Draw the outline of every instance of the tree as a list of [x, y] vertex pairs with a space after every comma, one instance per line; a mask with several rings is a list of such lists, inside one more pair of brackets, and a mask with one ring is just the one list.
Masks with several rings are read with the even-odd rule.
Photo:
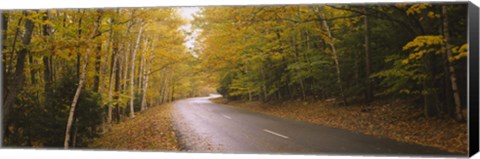
[[449, 43], [449, 38], [450, 38], [449, 34], [448, 19], [447, 10], [447, 6], [443, 5], [442, 7], [443, 27], [443, 36], [444, 41], [443, 42], [445, 46], [445, 53], [446, 55], [448, 60], [447, 65], [449, 69], [450, 80], [454, 99], [455, 105], [455, 107], [456, 119], [460, 121], [464, 119], [461, 109], [462, 109], [460, 96], [457, 84], [457, 81], [455, 69], [452, 65], [451, 63], [451, 59], [453, 58], [451, 50], [451, 47]]
[[365, 74], [366, 80], [365, 78], [366, 83], [367, 87], [366, 85], [365, 100], [367, 104], [373, 100], [373, 93], [372, 86], [370, 78], [371, 71], [370, 52], [370, 44], [369, 39], [370, 35], [370, 30], [368, 17], [366, 9], [364, 9], [365, 14], [364, 17], [364, 24], [365, 30], [364, 28], [365, 36], [365, 47]]
[[[229, 100], [273, 102], [288, 100], [303, 101], [324, 100], [353, 105], [393, 99], [408, 101], [410, 106], [426, 117], [450, 115], [455, 118], [465, 109], [467, 84], [466, 79], [467, 35], [466, 6], [462, 4], [439, 4], [419, 3], [366, 5], [255, 6], [227, 7], [204, 7], [192, 22], [196, 33], [189, 33], [181, 29], [186, 23], [175, 8], [160, 8], [94, 9], [19, 11], [2, 11], [2, 43], [5, 79], [4, 98], [4, 140], [7, 146], [69, 147], [84, 147], [97, 135], [104, 131], [101, 123], [110, 124], [117, 123], [136, 115], [134, 111], [144, 111], [150, 107], [183, 98], [208, 95], [216, 90]], [[198, 34], [194, 48], [185, 47], [185, 37], [190, 34]]]
[[[440, 90], [449, 89], [439, 77], [447, 77], [449, 73], [438, 69], [447, 65], [437, 61], [443, 43], [438, 35], [443, 34], [437, 8], [443, 5], [424, 3], [406, 4], [401, 3], [392, 5], [347, 6], [343, 5], [311, 6], [274, 6], [252, 7], [218, 7], [204, 8], [194, 21], [194, 26], [202, 30], [199, 36], [197, 49], [202, 69], [209, 70], [210, 79], [217, 82], [217, 91], [230, 100], [259, 100], [264, 101], [298, 99], [306, 100], [335, 98], [345, 102], [351, 100], [355, 104], [362, 96], [366, 103], [373, 102], [374, 95], [381, 97], [391, 97], [414, 100], [414, 106], [422, 105], [425, 116], [438, 116], [449, 109], [448, 100], [454, 95]], [[453, 23], [456, 34], [454, 45], [450, 49], [456, 58], [455, 69], [465, 70], [462, 47], [465, 42], [464, 17], [454, 16], [462, 23]], [[463, 5], [448, 5], [451, 10], [462, 12]], [[459, 83], [460, 91], [465, 89], [463, 83]], [[460, 100], [464, 100], [465, 96], [460, 95]]]
[[340, 67], [337, 54], [334, 43], [334, 39], [332, 36], [332, 34], [328, 25], [325, 19], [326, 19], [326, 17], [324, 13], [320, 13], [322, 14], [323, 21], [322, 21], [328, 36], [328, 40], [327, 40], [331, 48], [333, 58], [335, 62], [337, 78], [337, 83], [339, 87], [342, 99], [343, 105], [347, 105], [347, 102], [345, 97], [343, 88], [342, 84]]
[[[87, 72], [87, 68], [89, 55], [91, 50], [90, 50], [87, 45], [86, 51], [84, 55], [84, 63], [82, 66], [82, 68], [78, 86], [76, 90], [75, 95], [73, 98], [69, 113], [65, 134], [64, 149], [68, 149], [69, 147], [70, 136], [70, 132], [72, 125], [74, 117], [75, 110], [81, 91], [84, 84], [86, 72]], [[99, 15], [98, 16], [94, 25], [94, 30], [90, 36], [92, 38], [94, 38], [96, 33], [100, 26], [100, 22], [103, 16]]]
[[131, 76], [130, 83], [130, 117], [133, 118], [135, 117], [134, 112], [134, 87], [135, 89], [134, 82], [134, 78], [135, 72], [134, 74], [135, 68], [135, 62], [136, 52], [138, 48], [141, 39], [143, 28], [143, 23], [142, 26], [140, 28], [136, 42], [134, 45], [133, 53], [131, 59], [131, 69], [130, 74], [131, 72], [130, 78]]
[[[4, 117], [3, 115], [4, 122], [3, 127], [4, 125], [3, 132], [4, 138], [8, 138], [9, 115], [13, 106], [15, 98], [24, 87], [24, 82], [25, 76], [23, 72], [24, 71], [26, 54], [28, 53], [29, 49], [28, 47], [31, 41], [34, 25], [33, 20], [27, 19], [24, 25], [25, 30], [22, 39], [22, 43], [24, 47], [17, 53], [17, 60], [14, 75], [13, 73], [13, 78], [10, 79], [9, 85], [7, 85], [6, 97], [5, 97], [3, 105], [3, 111]], [[26, 16], [31, 15], [27, 11]]]

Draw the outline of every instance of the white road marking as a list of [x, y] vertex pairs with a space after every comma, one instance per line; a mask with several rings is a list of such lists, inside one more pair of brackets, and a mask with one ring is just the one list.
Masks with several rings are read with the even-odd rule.
[[271, 131], [267, 129], [263, 129], [263, 131], [264, 131], [271, 134], [284, 138], [287, 139], [290, 138], [286, 136], [275, 132]]
[[223, 117], [228, 119], [232, 119], [232, 118], [226, 115], [222, 115]]

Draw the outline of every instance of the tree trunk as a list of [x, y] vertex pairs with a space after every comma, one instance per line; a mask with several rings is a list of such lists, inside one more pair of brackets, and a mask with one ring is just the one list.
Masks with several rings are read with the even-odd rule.
[[143, 81], [142, 83], [143, 77], [143, 75], [145, 71], [144, 68], [145, 70], [145, 64], [146, 60], [145, 59], [145, 55], [143, 55], [147, 52], [148, 52], [147, 46], [148, 44], [148, 39], [146, 40], [144, 40], [144, 53], [140, 55], [138, 71], [138, 80], [137, 85], [138, 89], [140, 89], [141, 90], [143, 86]]
[[458, 88], [456, 74], [455, 69], [453, 65], [453, 62], [449, 60], [453, 58], [452, 57], [451, 47], [449, 43], [449, 30], [448, 23], [447, 6], [443, 4], [442, 8], [443, 26], [444, 42], [445, 52], [447, 55], [448, 63], [450, 78], [451, 86], [454, 99], [455, 107], [456, 120], [461, 121], [465, 118], [463, 117], [462, 113], [462, 109], [460, 95]]
[[114, 90], [115, 94], [114, 99], [118, 102], [115, 105], [117, 111], [116, 116], [116, 121], [119, 122], [120, 120], [120, 109], [118, 101], [119, 100], [120, 88], [120, 73], [121, 71], [120, 58], [116, 61], [118, 61], [115, 67], [116, 67], [115, 72], [115, 83]]
[[342, 99], [343, 105], [346, 106], [347, 104], [346, 98], [344, 94], [343, 85], [342, 87], [341, 72], [337, 54], [333, 40], [333, 37], [329, 27], [326, 20], [325, 19], [326, 17], [324, 13], [322, 13], [323, 24], [328, 35], [328, 44], [330, 45], [332, 52], [333, 58], [335, 63], [337, 78], [337, 83], [339, 86], [340, 91]]
[[33, 57], [31, 51], [29, 54], [29, 58], [30, 74], [31, 84], [34, 85], [36, 84], [36, 72], [34, 68], [34, 62]]
[[445, 100], [445, 101], [443, 105], [443, 110], [445, 111], [448, 116], [455, 118], [455, 107], [452, 102], [452, 97], [453, 97], [451, 84], [450, 80], [449, 65], [449, 61], [446, 53], [444, 53], [442, 54], [443, 66], [443, 74], [444, 72], [443, 79], [443, 87], [444, 93], [443, 97]]
[[[76, 63], [76, 73], [77, 79], [80, 79], [80, 64], [81, 60], [80, 51], [80, 45], [79, 40], [76, 47], [77, 54]], [[77, 38], [80, 39], [81, 39], [82, 31], [81, 25], [82, 27], [83, 12], [82, 15], [79, 17], [78, 24]], [[77, 12], [77, 14], [80, 14], [80, 10], [81, 12], [80, 8]]]
[[[298, 51], [299, 49], [297, 48], [297, 44], [295, 40], [295, 37], [292, 36], [291, 41], [291, 43], [293, 47], [293, 51], [294, 59], [295, 63], [299, 63], [301, 62], [298, 57], [299, 55], [298, 56]], [[300, 86], [300, 90], [302, 94], [302, 99], [305, 100], [306, 100], [305, 85], [303, 80], [305, 79], [301, 78], [300, 78], [298, 82]], [[296, 25], [295, 26], [296, 28]]]
[[162, 69], [163, 75], [164, 73], [163, 79], [161, 91], [160, 94], [161, 92], [161, 102], [162, 104], [165, 103], [165, 97], [167, 86], [168, 79], [167, 76], [167, 72], [163, 70]]
[[[107, 119], [107, 123], [111, 124], [112, 123], [113, 105], [113, 87], [115, 87], [115, 91], [119, 91], [117, 86], [118, 82], [117, 75], [118, 77], [118, 66], [117, 66], [119, 62], [118, 55], [119, 49], [117, 37], [118, 33], [113, 31], [113, 26], [115, 23], [115, 18], [118, 14], [119, 9], [117, 9], [113, 18], [111, 18], [111, 24], [110, 29], [111, 27], [110, 36], [110, 40], [111, 42], [109, 46], [111, 45], [112, 47], [112, 52], [110, 70], [109, 80], [108, 101]], [[119, 100], [115, 97], [116, 99], [114, 100]], [[113, 82], [115, 79], [115, 83]]]
[[52, 81], [51, 80], [51, 73], [49, 65], [50, 65], [49, 61], [49, 57], [47, 56], [43, 56], [44, 70], [44, 85], [45, 97], [44, 95], [45, 101], [45, 106], [51, 105], [50, 104], [50, 97], [52, 93], [51, 88]]
[[151, 65], [153, 57], [151, 53], [148, 52], [154, 52], [154, 41], [151, 41], [150, 47], [151, 51], [147, 49], [147, 45], [145, 45], [145, 49], [148, 54], [147, 53], [147, 58], [149, 58], [148, 63], [146, 59], [146, 58], [142, 56], [145, 61], [144, 64], [142, 71], [146, 71], [143, 73], [142, 74], [144, 79], [143, 80], [141, 88], [143, 89], [141, 107], [141, 111], [145, 110], [147, 105], [146, 98], [146, 97], [148, 86], [149, 77], [151, 72]]
[[[109, 69], [109, 62], [108, 60], [110, 56], [108, 55], [112, 52], [113, 38], [113, 24], [114, 20], [112, 17], [110, 20], [110, 28], [109, 39], [107, 43], [107, 45], [106, 52], [104, 56], [105, 62], [102, 63], [101, 68], [101, 73], [103, 80], [99, 81], [101, 82], [100, 87], [100, 91], [99, 89], [101, 99], [104, 99], [105, 90], [107, 85], [106, 82], [107, 77], [107, 73]], [[115, 58], [113, 52], [112, 55], [110, 59], [110, 70], [114, 69], [113, 63], [114, 59]], [[108, 80], [111, 81], [112, 79], [112, 72], [111, 70], [108, 74]], [[106, 98], [109, 99], [107, 100], [111, 101], [111, 96]], [[108, 109], [112, 108], [111, 107], [111, 105], [109, 105]], [[112, 83], [109, 83], [109, 87], [111, 84]], [[108, 116], [107, 117], [106, 116], [108, 122]], [[107, 109], [107, 113], [108, 115], [108, 110]]]
[[90, 51], [88, 48], [84, 56], [84, 63], [82, 67], [79, 83], [78, 88], [77, 86], [76, 92], [74, 97], [70, 108], [69, 115], [67, 123], [66, 131], [65, 135], [64, 146], [65, 149], [68, 149], [69, 145], [70, 134], [70, 130], [71, 128], [74, 115], [74, 113], [79, 96], [80, 96], [81, 90], [83, 86], [87, 69], [88, 58]]
[[370, 77], [371, 72], [370, 45], [370, 38], [369, 40], [370, 34], [370, 29], [368, 16], [366, 13], [366, 9], [364, 8], [365, 15], [364, 18], [364, 22], [365, 28], [364, 32], [365, 52], [365, 74], [366, 88], [365, 101], [366, 103], [370, 103], [373, 99], [373, 90], [371, 81], [369, 77]]
[[[116, 55], [118, 50], [117, 46], [114, 46], [112, 55], [111, 59], [110, 72], [109, 78], [108, 103], [107, 119], [107, 123], [111, 123], [112, 119], [113, 100], [112, 97], [113, 90], [114, 84], [114, 77], [116, 77], [117, 76], [113, 74], [117, 72], [117, 59]], [[115, 81], [116, 84], [118, 82], [116, 81]]]
[[[45, 97], [44, 95], [45, 101], [45, 107], [50, 106], [51, 104], [50, 95], [53, 93], [51, 88], [52, 83], [51, 70], [51, 65], [48, 54], [43, 56], [44, 70], [44, 85]], [[50, 36], [50, 26], [46, 24], [44, 24], [43, 27], [43, 35], [46, 37]], [[46, 16], [44, 16], [44, 20], [48, 20], [48, 11]]]
[[[0, 33], [2, 36], [0, 41], [2, 42], [2, 50], [1, 50], [3, 58], [3, 69], [4, 77], [6, 74], [6, 70], [5, 66], [6, 60], [5, 54], [6, 48], [6, 44], [5, 42], [7, 38], [7, 34], [8, 26], [9, 21], [7, 13], [3, 12], [4, 13], [0, 12], [1, 16], [2, 14], [1, 19], [2, 19], [1, 22], [2, 22], [1, 29], [2, 31]], [[2, 91], [4, 90], [3, 88]]]
[[127, 93], [127, 89], [128, 83], [127, 79], [129, 70], [128, 67], [129, 57], [131, 49], [131, 44], [129, 41], [128, 43], [123, 56], [124, 60], [123, 58], [122, 73], [123, 77], [122, 84], [122, 93]]
[[4, 42], [7, 36], [8, 24], [9, 21], [7, 13], [2, 13], [0, 12], [2, 16], [1, 18], [2, 20], [2, 24], [1, 28], [2, 32], [1, 31], [2, 37], [2, 53], [6, 48], [5, 42]]
[[3, 133], [4, 137], [2, 139], [8, 138], [8, 134], [9, 119], [9, 115], [11, 114], [10, 110], [13, 106], [15, 101], [15, 97], [20, 93], [24, 86], [24, 82], [25, 76], [24, 74], [25, 60], [27, 53], [29, 50], [28, 46], [29, 46], [31, 41], [34, 25], [33, 20], [27, 19], [24, 26], [25, 30], [22, 40], [22, 43], [24, 47], [19, 53], [18, 51], [16, 67], [14, 75], [14, 78], [12, 78], [8, 85], [6, 85], [8, 91], [5, 98], [3, 105]]
[[262, 88], [263, 96], [263, 100], [266, 101], [268, 100], [268, 97], [266, 85], [266, 77], [264, 69], [264, 66], [261, 67], [262, 81]]
[[18, 37], [20, 33], [21, 24], [25, 15], [26, 15], [26, 12], [24, 12], [18, 22], [16, 26], [16, 29], [13, 41], [12, 47], [10, 53], [10, 59], [7, 66], [5, 68], [7, 72], [5, 73], [9, 73], [10, 70], [13, 66], [14, 55], [16, 52], [16, 45]]
[[[69, 115], [66, 126], [65, 138], [64, 143], [64, 149], [68, 149], [69, 147], [70, 133], [70, 131], [74, 117], [74, 114], [77, 102], [84, 84], [87, 68], [89, 55], [91, 50], [89, 49], [91, 48], [87, 48], [85, 53], [84, 56], [84, 63], [82, 67], [81, 73], [78, 86], [77, 88], [70, 108]], [[95, 23], [95, 28], [90, 37], [93, 38], [95, 34], [99, 28], [100, 24], [101, 16], [98, 16]]]
[[169, 102], [171, 102], [171, 96], [173, 93], [172, 94], [173, 90], [174, 79], [173, 75], [174, 77], [173, 73], [174, 74], [173, 70], [170, 70], [169, 72], [170, 76], [169, 80], [166, 86], [167, 88], [167, 92], [165, 96], [166, 96], [165, 102], [166, 100], [167, 104]]
[[[3, 71], [4, 74], [3, 83], [4, 88], [2, 88], [3, 94], [2, 98], [4, 102], [6, 98], [6, 96], [8, 93], [8, 89], [9, 79], [10, 81], [12, 77], [10, 77], [11, 71], [12, 71], [14, 56], [16, 52], [16, 44], [20, 31], [21, 26], [20, 26], [24, 16], [25, 16], [26, 12], [23, 12], [22, 16], [18, 21], [17, 25], [16, 26], [16, 30], [14, 36], [12, 47], [10, 53], [9, 62], [7, 62], [7, 59], [5, 55], [4, 57], [5, 61], [3, 67], [4, 70]], [[5, 33], [8, 29], [6, 23], [5, 24]], [[1, 39], [6, 41], [6, 34], [2, 35], [5, 36], [5, 39]], [[2, 50], [2, 52], [4, 51], [6, 50]], [[2, 44], [5, 45], [5, 43]], [[8, 64], [8, 65], [5, 64], [9, 63]]]
[[147, 104], [146, 100], [146, 96], [148, 87], [149, 75], [151, 71], [150, 64], [151, 66], [151, 59], [150, 61], [146, 69], [147, 69], [147, 71], [144, 77], [143, 86], [142, 100], [141, 107], [142, 111], [146, 109], [146, 104]]
[[130, 89], [130, 117], [133, 118], [135, 117], [134, 110], [134, 97], [135, 99], [134, 92], [134, 78], [135, 72], [134, 74], [135, 68], [135, 60], [136, 52], [138, 48], [139, 43], [142, 35], [143, 30], [143, 26], [141, 26], [134, 48], [133, 53], [131, 59], [131, 69], [130, 76], [131, 74]]
[[124, 42], [126, 43], [121, 43], [119, 50], [118, 56], [117, 67], [115, 75], [115, 91], [114, 100], [118, 102], [115, 104], [116, 114], [115, 113], [116, 122], [118, 123], [120, 122], [122, 109], [119, 102], [120, 100], [120, 96], [124, 93], [125, 89], [126, 81], [125, 83], [126, 77], [125, 73], [127, 73], [126, 69], [123, 65], [128, 65], [127, 61], [128, 57], [129, 46], [129, 42]]
[[[2, 84], [3, 88], [1, 88], [2, 100], [5, 99], [3, 98], [6, 92], [5, 89], [7, 87], [5, 87], [7, 83], [6, 82], [7, 77], [6, 79], [7, 71], [6, 73], [7, 68], [5, 66], [6, 60], [5, 53], [4, 53], [6, 50], [6, 43], [5, 43], [7, 35], [8, 25], [9, 20], [7, 14], [8, 13], [0, 12], [0, 14], [2, 14], [1, 18], [2, 24], [1, 28], [2, 32], [1, 31], [2, 36], [0, 42], [1, 40], [2, 49], [0, 52], [2, 52], [3, 60], [2, 64], [0, 65], [2, 70], [3, 75]], [[0, 119], [2, 117], [1, 113], [0, 115]], [[1, 140], [0, 142], [0, 147], [1, 145]], [[0, 135], [1, 138], [3, 136], [1, 135]]]
[[171, 94], [170, 95], [169, 102], [173, 102], [175, 99], [174, 95], [175, 91], [175, 82], [172, 82], [171, 87], [171, 93], [170, 91]]
[[50, 60], [50, 66], [51, 74], [50, 78], [53, 80], [51, 81], [55, 80], [55, 72], [56, 74], [55, 70], [56, 71], [54, 66], [54, 62], [56, 62], [52, 59], [54, 59], [53, 53], [52, 53], [49, 60]]
[[[94, 69], [95, 69], [94, 73], [93, 91], [97, 93], [99, 93], [100, 82], [101, 60], [102, 42], [104, 41], [98, 39], [95, 54], [95, 60]], [[95, 33], [96, 34], [95, 36], [102, 34], [98, 28]], [[97, 12], [101, 17], [102, 11], [98, 10], [97, 10]]]
[[[428, 118], [432, 116], [431, 102], [430, 97], [428, 94], [422, 93], [423, 98], [424, 102], [424, 115], [427, 119]], [[423, 90], [429, 90], [429, 87], [427, 83], [430, 82], [426, 80], [422, 80], [422, 84]], [[429, 93], [431, 93], [430, 91]]]
[[[75, 148], [76, 146], [76, 140], [77, 142], [76, 138], [77, 140], [78, 127], [75, 127], [75, 130], [73, 136], [72, 147]], [[77, 125], [78, 121], [78, 119], [75, 119], [75, 125]]]
[[97, 43], [95, 54], [95, 59], [94, 70], [95, 68], [94, 74], [93, 91], [97, 93], [98, 93], [99, 89], [100, 75], [101, 55], [102, 42], [100, 39]]
[[144, 54], [140, 54], [140, 56], [138, 68], [137, 84], [137, 88], [140, 90], [141, 90], [143, 86], [143, 81], [142, 83], [143, 78], [144, 66], [145, 68], [144, 64], [145, 66], [144, 61]]

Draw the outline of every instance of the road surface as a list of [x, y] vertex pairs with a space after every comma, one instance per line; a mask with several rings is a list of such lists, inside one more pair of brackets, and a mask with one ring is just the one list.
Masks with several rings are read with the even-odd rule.
[[199, 98], [191, 98], [178, 101], [174, 104], [174, 125], [181, 143], [186, 151], [197, 152], [247, 153], [268, 153], [291, 154], [364, 154], [387, 155], [415, 155], [438, 156], [460, 156], [460, 154], [453, 154], [434, 148], [417, 145], [403, 143], [384, 138], [364, 135], [345, 130], [332, 128], [288, 119], [284, 119], [276, 117], [248, 111], [230, 106], [217, 104], [210, 101], [208, 96]]

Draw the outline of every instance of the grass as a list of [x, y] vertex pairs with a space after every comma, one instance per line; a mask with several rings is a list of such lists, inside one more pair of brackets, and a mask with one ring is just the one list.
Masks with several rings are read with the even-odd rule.
[[380, 136], [407, 143], [414, 143], [427, 146], [431, 146], [451, 152], [466, 154], [468, 152], [467, 123], [461, 123], [457, 122], [452, 119], [442, 118], [425, 118], [421, 113], [422, 111], [415, 107], [409, 106], [408, 102], [398, 100], [396, 101], [377, 101], [366, 107], [362, 105], [337, 106], [330, 102], [326, 101], [295, 101], [273, 102], [266, 103], [256, 102], [228, 101], [222, 98], [216, 98], [211, 100], [218, 103], [230, 105], [253, 111], [275, 116], [308, 122], [331, 127], [344, 129], [369, 135]]

